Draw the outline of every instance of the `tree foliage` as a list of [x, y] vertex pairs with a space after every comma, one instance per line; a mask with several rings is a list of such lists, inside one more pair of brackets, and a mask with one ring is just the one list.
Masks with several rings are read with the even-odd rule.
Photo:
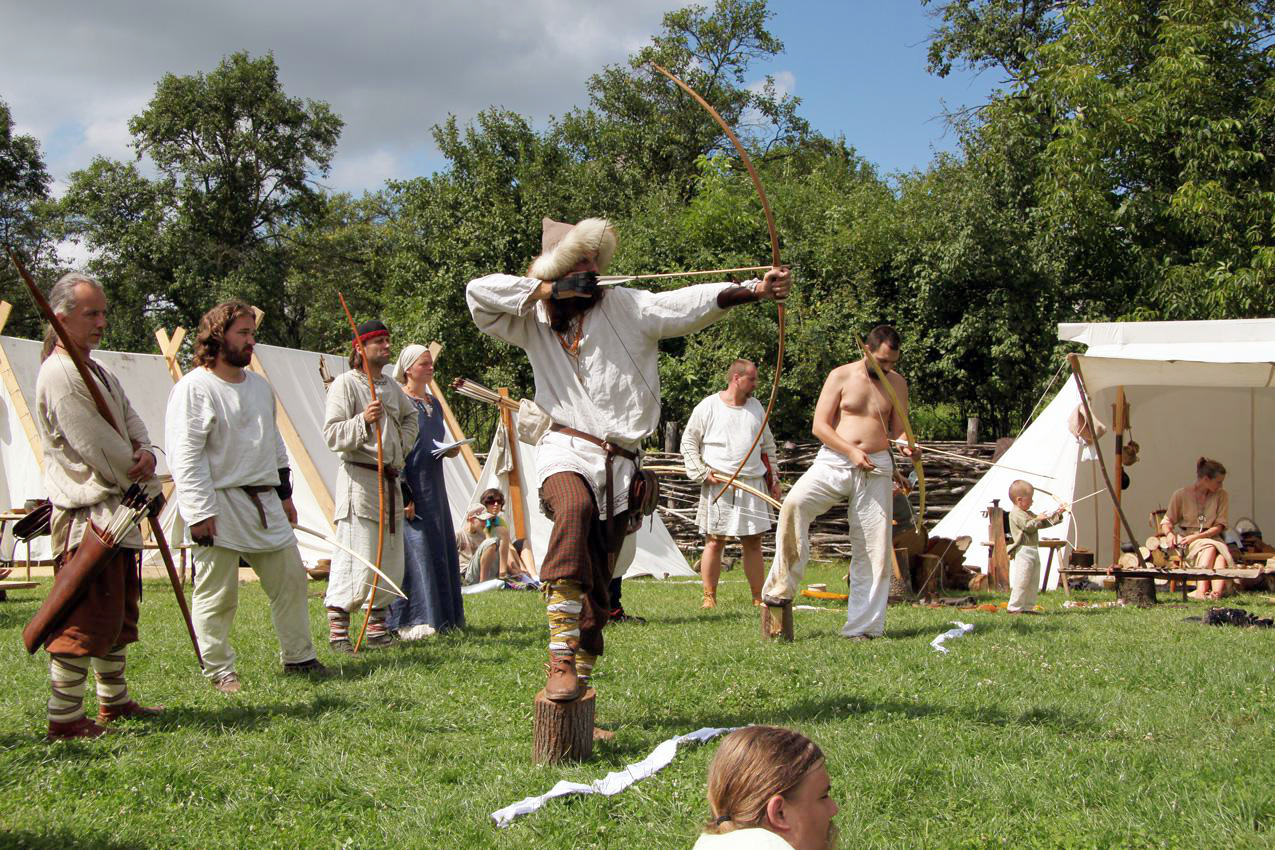
[[[57, 257], [47, 213], [50, 177], [41, 155], [38, 141], [33, 136], [15, 135], [11, 112], [4, 101], [0, 99], [0, 250], [11, 248], [19, 252], [28, 268], [35, 274], [46, 268], [57, 268]], [[38, 319], [15, 269], [5, 255], [0, 257], [0, 293], [15, 307], [6, 327], [7, 332], [35, 336], [40, 332]]]
[[309, 296], [286, 285], [292, 263], [290, 233], [300, 226], [317, 226], [322, 219], [326, 202], [311, 180], [326, 173], [343, 123], [325, 103], [286, 96], [279, 82], [277, 65], [271, 55], [254, 59], [241, 52], [227, 57], [213, 72], [182, 77], [170, 74], [160, 80], [153, 100], [129, 125], [139, 159], [147, 156], [159, 175], [149, 178], [134, 164], [97, 159], [88, 168], [73, 174], [62, 204], [69, 234], [84, 241], [96, 256], [89, 268], [101, 276], [113, 303], [115, 319], [107, 340], [110, 345], [146, 347], [155, 324], [179, 324], [192, 327], [204, 311], [224, 297], [240, 297], [265, 306], [281, 320], [263, 326], [266, 340], [295, 344], [303, 341], [295, 332]]
[[[149, 350], [153, 326], [192, 323], [213, 302], [233, 294], [266, 308], [266, 340], [344, 352], [348, 334], [335, 302], [341, 290], [359, 317], [383, 316], [400, 342], [441, 340], [440, 381], [464, 374], [523, 396], [535, 391], [525, 355], [478, 333], [468, 316], [463, 287], [476, 275], [522, 272], [540, 250], [540, 220], [608, 216], [621, 234], [613, 272], [638, 273], [754, 265], [769, 257], [768, 234], [755, 191], [720, 129], [703, 109], [652, 68], [659, 62], [702, 93], [747, 144], [772, 202], [784, 260], [796, 269], [797, 283], [788, 304], [787, 357], [773, 424], [780, 438], [803, 437], [822, 381], [832, 367], [858, 356], [853, 335], [889, 321], [904, 335], [901, 370], [910, 380], [914, 408], [932, 436], [959, 430], [965, 415], [979, 415], [993, 436], [1015, 432], [1060, 361], [1055, 324], [1063, 321], [1258, 317], [1274, 310], [1272, 0], [924, 0], [936, 20], [927, 65], [939, 77], [958, 67], [999, 74], [1003, 85], [986, 102], [952, 116], [961, 149], [913, 173], [883, 177], [846, 142], [812, 132], [795, 99], [755, 72], [757, 63], [782, 53], [766, 0], [717, 0], [668, 13], [649, 43], [589, 79], [588, 101], [539, 127], [515, 112], [489, 107], [466, 125], [450, 119], [433, 130], [448, 167], [429, 177], [397, 180], [360, 197], [324, 192], [313, 181], [327, 171], [342, 124], [326, 105], [284, 93], [273, 58], [233, 54], [209, 74], [164, 77], [148, 107], [130, 123], [139, 162], [96, 161], [75, 176], [58, 204], [47, 202], [48, 177], [33, 140], [13, 136], [7, 109], [0, 116], [0, 228], [54, 265], [53, 240], [64, 233], [85, 241], [116, 306], [109, 345]], [[737, 356], [756, 360], [765, 386], [778, 348], [775, 309], [768, 304], [739, 308], [700, 334], [665, 342], [661, 368], [664, 420], [684, 420], [698, 399], [720, 387], [726, 366]], [[492, 410], [460, 400], [455, 406], [467, 430], [484, 440], [494, 420]], [[651, 286], [675, 288], [697, 281], [674, 278]]]

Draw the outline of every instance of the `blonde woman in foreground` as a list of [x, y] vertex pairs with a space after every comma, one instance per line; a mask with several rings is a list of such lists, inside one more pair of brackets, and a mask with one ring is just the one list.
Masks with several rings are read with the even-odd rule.
[[792, 730], [767, 726], [751, 726], [729, 734], [722, 742], [709, 768], [707, 794], [712, 817], [694, 846], [694, 850], [829, 850], [836, 845], [836, 830], [832, 820], [839, 808], [830, 795], [830, 783], [822, 750], [808, 738]]

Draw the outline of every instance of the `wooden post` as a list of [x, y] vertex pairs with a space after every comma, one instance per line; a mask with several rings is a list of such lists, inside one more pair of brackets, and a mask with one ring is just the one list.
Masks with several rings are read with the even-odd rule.
[[537, 693], [534, 702], [533, 747], [533, 761], [538, 764], [555, 764], [565, 761], [583, 761], [591, 757], [594, 736], [595, 702], [596, 692], [590, 687], [578, 698], [569, 702], [558, 702], [548, 699], [543, 689]]
[[1115, 442], [1115, 473], [1113, 477], [1114, 497], [1116, 507], [1113, 513], [1113, 547], [1112, 564], [1117, 563], [1121, 554], [1122, 528], [1120, 510], [1122, 504], [1123, 478], [1123, 443], [1124, 431], [1128, 428], [1127, 417], [1128, 412], [1123, 385], [1116, 388], [1116, 399], [1113, 409], [1113, 427]]
[[[333, 518], [335, 507], [334, 499], [324, 480], [311, 459], [297, 430], [280, 400], [276, 396], [276, 424], [284, 441], [299, 469], [300, 474], [304, 478], [330, 527], [335, 528]], [[258, 357], [254, 354], [247, 368], [269, 381], [269, 377]]]
[[[465, 435], [436, 381], [431, 379], [429, 386], [431, 393], [438, 402], [443, 414], [445, 422], [454, 439], [464, 439]], [[481, 475], [481, 467], [470, 444], [465, 444], [460, 447], [460, 452], [476, 482]], [[428, 347], [436, 368], [439, 357], [443, 348], [442, 342], [433, 341]]]
[[680, 452], [679, 427], [676, 421], [669, 420], [665, 425], [664, 442], [664, 451], [667, 453], [676, 453]]
[[183, 327], [178, 326], [170, 338], [165, 328], [157, 328], [155, 334], [161, 353], [164, 357], [174, 384], [182, 378], [182, 370], [177, 359], [177, 355], [187, 333]]
[[782, 605], [774, 606], [763, 604], [761, 608], [761, 633], [763, 640], [781, 639], [790, 643], [794, 638], [794, 633], [792, 609], [792, 603], [788, 602]]
[[1008, 546], [1004, 532], [1005, 512], [999, 505], [999, 500], [993, 500], [986, 513], [989, 519], [989, 542], [992, 544], [989, 553], [988, 588], [1002, 592], [1009, 589], [1009, 565]]
[[970, 446], [976, 445], [979, 440], [980, 417], [976, 416], [969, 416], [967, 421], [966, 444]]
[[[14, 410], [21, 424], [29, 446], [39, 466], [43, 470], [43, 461], [42, 444], [31, 413], [6, 353], [0, 344], [0, 377], [9, 393]], [[0, 332], [6, 324], [13, 306], [8, 301], [0, 301]]]
[[[458, 422], [452, 409], [445, 399], [441, 390], [435, 381], [431, 379], [429, 386], [432, 394], [438, 401], [446, 424], [455, 439], [464, 439], [465, 435]], [[465, 444], [460, 447], [461, 456], [465, 461], [476, 482], [481, 475], [481, 467], [470, 444]]]
[[[509, 498], [513, 522], [514, 539], [527, 539], [526, 519], [523, 500], [523, 486], [521, 478], [521, 468], [519, 454], [519, 443], [511, 412], [502, 405], [500, 409], [500, 414], [510, 450], [511, 466], [508, 477], [509, 485]], [[508, 388], [502, 387], [497, 390], [501, 398], [512, 400]]]

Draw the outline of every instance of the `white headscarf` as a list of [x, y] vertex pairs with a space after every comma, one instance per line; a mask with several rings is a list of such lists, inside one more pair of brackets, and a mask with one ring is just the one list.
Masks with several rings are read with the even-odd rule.
[[407, 369], [415, 363], [421, 356], [430, 350], [425, 346], [418, 344], [409, 344], [400, 353], [392, 373], [393, 378], [400, 383], [405, 383]]

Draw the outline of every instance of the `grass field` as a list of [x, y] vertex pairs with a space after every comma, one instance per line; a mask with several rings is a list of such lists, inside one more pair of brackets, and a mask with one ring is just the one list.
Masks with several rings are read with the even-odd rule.
[[[625, 605], [651, 623], [610, 628], [597, 682], [599, 722], [617, 733], [586, 765], [540, 769], [530, 763], [531, 696], [543, 683], [544, 612], [537, 594], [502, 592], [465, 598], [469, 627], [464, 633], [345, 658], [319, 651], [342, 675], [319, 684], [281, 677], [264, 597], [256, 583], [244, 586], [235, 633], [244, 690], [235, 698], [222, 696], [201, 679], [167, 586], [148, 582], [143, 605], [143, 641], [129, 654], [129, 688], [142, 702], [166, 704], [164, 719], [97, 742], [45, 745], [46, 655], [26, 656], [18, 637], [38, 598], [37, 591], [16, 591], [0, 610], [0, 846], [54, 848], [689, 848], [705, 816], [704, 776], [716, 743], [685, 748], [670, 767], [619, 796], [559, 799], [501, 831], [492, 825], [489, 812], [567, 779], [586, 782], [646, 755], [661, 740], [702, 727], [770, 723], [794, 726], [821, 744], [828, 756], [843, 847], [1242, 847], [1275, 845], [1275, 633], [1184, 623], [1205, 607], [1163, 604], [1154, 609], [1062, 609], [1060, 593], [1044, 597], [1045, 617], [892, 607], [885, 639], [864, 643], [839, 638], [840, 610], [798, 611], [793, 645], [762, 645], [739, 573], [728, 573], [719, 609], [701, 614], [695, 585], [636, 581], [626, 584]], [[958, 616], [977, 627], [942, 657], [928, 642]], [[813, 566], [809, 579], [836, 584], [845, 568], [834, 564]], [[1236, 601], [1265, 616], [1271, 606], [1254, 595]], [[310, 600], [314, 634], [323, 635], [321, 604]]]

